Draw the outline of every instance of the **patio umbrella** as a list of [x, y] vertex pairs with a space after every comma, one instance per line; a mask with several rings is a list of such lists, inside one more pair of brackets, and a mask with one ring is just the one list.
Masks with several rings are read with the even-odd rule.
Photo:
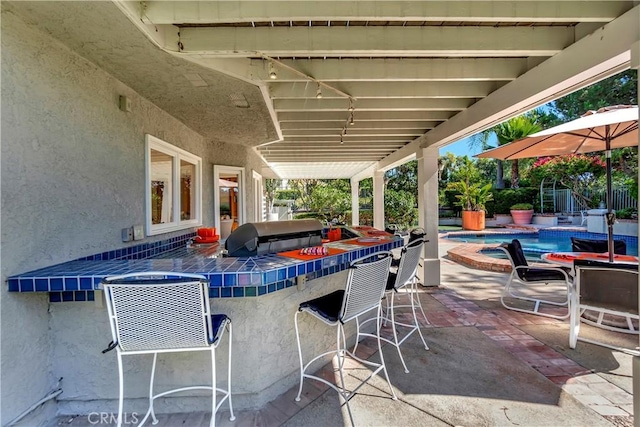
[[638, 145], [638, 106], [612, 106], [602, 108], [596, 111], [589, 111], [579, 118], [563, 124], [537, 133], [530, 136], [481, 153], [475, 156], [481, 158], [494, 158], [504, 160], [509, 160], [534, 157], [540, 157], [606, 151], [606, 193], [609, 261], [613, 263], [613, 226], [615, 219], [615, 214], [612, 209], [611, 149], [620, 148]]

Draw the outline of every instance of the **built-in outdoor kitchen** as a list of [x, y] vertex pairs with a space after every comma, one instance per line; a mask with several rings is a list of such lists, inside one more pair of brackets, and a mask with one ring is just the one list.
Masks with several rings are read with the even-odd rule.
[[[113, 353], [100, 353], [110, 342], [107, 313], [100, 285], [106, 277], [138, 272], [166, 272], [200, 274], [208, 280], [212, 311], [228, 314], [233, 323], [232, 390], [235, 408], [253, 408], [265, 404], [296, 384], [299, 379], [299, 366], [292, 318], [301, 302], [344, 288], [347, 268], [351, 261], [379, 251], [389, 251], [403, 245], [403, 238], [368, 227], [341, 227], [327, 230], [317, 219], [242, 224], [223, 242], [199, 244], [198, 231], [190, 231], [182, 236], [152, 244], [143, 244], [98, 254], [10, 277], [8, 281], [10, 292], [32, 293], [37, 292], [48, 293], [54, 320], [51, 331], [56, 353], [62, 355], [59, 372], [64, 375], [65, 387], [76, 391], [78, 402], [67, 403], [88, 412], [115, 408], [118, 390], [116, 359]], [[192, 354], [175, 354], [159, 358], [158, 387], [172, 387], [201, 382], [209, 368], [206, 359]], [[132, 359], [125, 365], [130, 381], [125, 384], [126, 410], [143, 412], [146, 405], [148, 369], [146, 362]], [[313, 337], [303, 350], [306, 354], [322, 353], [335, 346], [335, 334], [311, 321], [300, 323], [301, 333]], [[196, 392], [190, 397], [181, 396], [165, 404], [180, 410], [194, 409], [207, 410], [208, 400]], [[217, 354], [219, 366], [226, 366], [225, 351]], [[76, 358], [82, 358], [84, 363], [76, 363]], [[355, 330], [349, 330], [349, 340]]]

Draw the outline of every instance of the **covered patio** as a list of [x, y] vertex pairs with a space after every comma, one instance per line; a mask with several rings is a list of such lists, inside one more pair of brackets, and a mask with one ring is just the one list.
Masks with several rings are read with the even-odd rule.
[[[358, 186], [364, 178], [373, 178], [374, 227], [384, 229], [384, 172], [410, 160], [418, 160], [419, 223], [429, 235], [420, 275], [434, 349], [411, 358], [420, 365], [420, 389], [415, 389], [410, 376], [396, 379], [410, 424], [431, 413], [433, 424], [543, 425], [551, 407], [559, 423], [595, 425], [610, 416], [623, 425], [631, 423], [631, 385], [601, 386], [619, 397], [604, 403], [582, 387], [563, 375], [574, 369], [590, 385], [603, 382], [584, 370], [623, 367], [626, 379], [630, 361], [589, 348], [589, 358], [559, 362], [567, 355], [555, 347], [564, 335], [562, 323], [543, 323], [497, 309], [475, 291], [490, 292], [503, 278], [448, 264], [438, 238], [438, 149], [627, 68], [640, 68], [640, 7], [634, 1], [503, 1], [421, 2], [193, 1], [114, 1], [90, 2], [2, 2], [2, 279], [76, 260], [122, 260], [134, 248], [188, 241], [199, 226], [216, 227], [263, 221], [263, 178], [347, 178], [351, 180], [353, 225], [359, 225]], [[45, 425], [57, 417], [114, 408], [115, 397], [111, 361], [98, 353], [109, 335], [100, 292], [84, 285], [79, 275], [72, 291], [49, 278], [38, 278], [1, 291], [2, 362], [1, 421], [4, 426], [49, 393], [57, 378], [64, 377], [64, 393], [37, 406], [24, 425]], [[161, 218], [171, 218], [178, 225], [154, 223], [146, 185], [164, 182], [147, 174], [149, 140], [156, 147], [171, 145], [174, 159], [186, 158], [194, 173], [182, 179], [194, 197], [183, 196], [189, 210], [160, 204]], [[292, 406], [252, 408], [256, 395], [238, 392], [246, 424], [314, 424], [328, 408], [326, 425], [343, 422], [333, 397], [319, 389], [299, 413]], [[516, 351], [501, 342], [516, 340], [515, 334], [566, 369], [544, 371], [526, 347]], [[471, 375], [464, 391], [443, 380], [456, 365], [463, 374], [487, 372], [474, 387]], [[396, 410], [372, 400], [379, 411], [361, 424], [381, 424], [397, 418]], [[521, 416], [517, 422], [503, 403], [483, 409], [490, 400], [509, 399], [511, 391], [524, 393], [513, 399]], [[223, 216], [219, 192], [230, 181], [236, 195]], [[202, 415], [197, 402], [191, 406], [175, 399], [169, 412]], [[484, 351], [508, 360], [511, 381], [505, 384], [502, 371]], [[290, 386], [295, 366], [282, 382], [264, 386], [273, 395]], [[249, 306], [267, 299], [253, 293], [240, 292]], [[215, 298], [232, 306], [237, 296], [216, 291]], [[537, 384], [536, 393], [517, 385], [519, 376]], [[365, 415], [370, 388], [354, 412]], [[244, 342], [246, 354], [259, 351], [258, 343]], [[612, 408], [609, 413], [594, 411], [596, 404]], [[473, 365], [466, 365], [465, 352], [475, 355]], [[247, 382], [252, 371], [239, 369]]]
[[[393, 402], [386, 393], [386, 383], [379, 377], [350, 401], [356, 425], [418, 425], [441, 426], [465, 425], [578, 426], [632, 426], [633, 422], [631, 356], [582, 342], [574, 351], [568, 347], [568, 322], [508, 311], [501, 306], [499, 298], [507, 276], [503, 273], [490, 273], [464, 267], [448, 259], [445, 254], [451, 243], [442, 242], [442, 283], [439, 288], [424, 288], [421, 298], [431, 324], [423, 324], [430, 351], [425, 353], [417, 336], [410, 340], [403, 351], [412, 374], [404, 374], [400, 360], [391, 345], [382, 348], [400, 401]], [[218, 413], [217, 423], [222, 426], [303, 426], [349, 425], [349, 418], [336, 393], [319, 382], [305, 383], [302, 401], [294, 402], [297, 385], [260, 409], [239, 411], [235, 422], [229, 422], [227, 412]], [[166, 414], [159, 417], [159, 427], [172, 427], [177, 425], [208, 426], [210, 414], [203, 412]], [[609, 332], [586, 326], [586, 335], [624, 346], [636, 345], [637, 337]], [[58, 425], [88, 427], [92, 425], [86, 415], [58, 417]], [[351, 380], [364, 377], [368, 369], [361, 364], [352, 364], [348, 370]], [[359, 355], [378, 359], [375, 343], [360, 346]], [[322, 376], [334, 380], [335, 366], [328, 364], [321, 369]]]

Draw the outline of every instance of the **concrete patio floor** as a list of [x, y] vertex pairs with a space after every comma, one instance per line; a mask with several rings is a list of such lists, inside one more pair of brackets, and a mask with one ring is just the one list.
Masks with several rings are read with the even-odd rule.
[[[401, 347], [410, 372], [405, 374], [395, 349], [389, 345], [383, 348], [390, 378], [398, 396], [398, 401], [391, 400], [386, 381], [377, 375], [349, 401], [356, 425], [387, 426], [633, 426], [631, 355], [580, 342], [574, 351], [568, 347], [568, 322], [509, 311], [500, 306], [499, 296], [507, 274], [475, 270], [460, 265], [444, 257], [442, 261], [442, 285], [438, 288], [421, 288], [421, 300], [430, 323], [423, 330], [430, 350], [426, 351], [415, 334]], [[237, 420], [229, 423], [228, 412], [224, 410], [217, 415], [217, 426], [337, 426], [350, 424], [346, 408], [341, 406], [336, 392], [319, 382], [305, 380], [302, 402], [295, 402], [296, 386], [259, 410], [236, 412]], [[159, 427], [209, 425], [210, 414], [205, 413], [159, 415]], [[604, 338], [618, 345], [633, 348], [638, 345], [638, 337], [583, 326], [580, 336]], [[364, 378], [369, 370], [356, 362], [348, 366], [347, 387], [358, 378]], [[52, 425], [92, 426], [86, 416], [58, 418]], [[378, 360], [376, 343], [372, 340], [358, 347], [358, 355]], [[334, 367], [330, 362], [321, 369], [321, 376], [334, 379]], [[445, 254], [449, 244], [443, 242], [440, 249]]]

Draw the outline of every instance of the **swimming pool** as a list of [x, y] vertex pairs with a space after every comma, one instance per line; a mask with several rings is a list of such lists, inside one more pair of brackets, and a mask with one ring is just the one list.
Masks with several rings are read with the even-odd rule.
[[[518, 239], [521, 243], [524, 251], [528, 258], [535, 259], [539, 259], [541, 253], [556, 252], [567, 252], [571, 251], [571, 237], [575, 237], [587, 239], [607, 239], [606, 234], [583, 232], [566, 230], [540, 230], [539, 232], [527, 233], [460, 233], [450, 234], [446, 239], [457, 242], [484, 244], [499, 244], [503, 242], [509, 242], [514, 239]], [[637, 237], [631, 236], [621, 236], [617, 235], [613, 238], [625, 240], [627, 245], [627, 253], [630, 255], [638, 255], [638, 242]], [[504, 254], [502, 251], [493, 249], [481, 251], [488, 255], [503, 258]]]

